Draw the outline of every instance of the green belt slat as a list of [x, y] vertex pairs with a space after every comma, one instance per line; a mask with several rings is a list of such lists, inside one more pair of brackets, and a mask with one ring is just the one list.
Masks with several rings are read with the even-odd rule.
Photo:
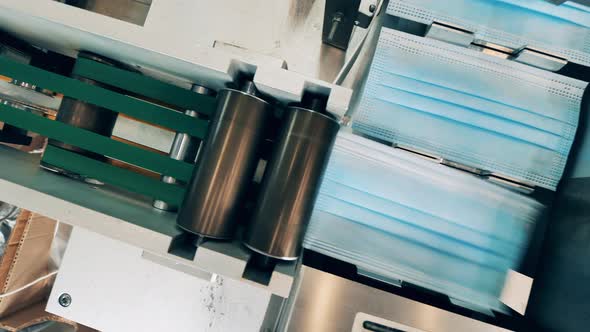
[[164, 201], [171, 204], [178, 204], [182, 203], [185, 190], [179, 186], [165, 183], [161, 181], [124, 169], [119, 168], [81, 155], [48, 145], [43, 157], [43, 161], [49, 164], [113, 185], [150, 197]]
[[53, 91], [62, 93], [69, 97], [89, 103], [151, 123], [160, 125], [178, 132], [186, 133], [194, 137], [201, 138], [205, 137], [208, 124], [207, 122], [161, 106], [117, 93], [70, 78], [66, 77], [13, 61], [4, 57], [0, 56], [0, 74], [15, 79], [21, 80]]
[[161, 174], [168, 175], [183, 181], [188, 181], [191, 177], [194, 165], [185, 162], [172, 159], [166, 156], [137, 147], [129, 145], [89, 131], [71, 126], [60, 122], [51, 120], [22, 110], [16, 109], [7, 105], [0, 104], [0, 121], [8, 123], [17, 127], [24, 128], [38, 134], [100, 154], [156, 172]]
[[100, 63], [89, 59], [82, 58], [78, 58], [74, 68], [73, 73], [99, 82], [113, 86], [157, 100], [186, 109], [194, 110], [202, 114], [209, 115], [214, 112], [216, 102], [214, 97], [202, 95], [143, 75]]

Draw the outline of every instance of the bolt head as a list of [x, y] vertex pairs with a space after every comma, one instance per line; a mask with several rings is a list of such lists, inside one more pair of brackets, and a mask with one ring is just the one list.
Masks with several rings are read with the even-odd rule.
[[67, 307], [71, 305], [72, 301], [72, 299], [70, 295], [66, 293], [64, 293], [60, 295], [58, 299], [58, 303], [63, 307]]
[[371, 4], [369, 7], [369, 11], [372, 13], [374, 13], [376, 9], [376, 5], [375, 4]]

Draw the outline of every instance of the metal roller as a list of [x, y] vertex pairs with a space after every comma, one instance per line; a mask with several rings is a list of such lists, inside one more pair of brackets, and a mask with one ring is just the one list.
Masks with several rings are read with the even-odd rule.
[[304, 236], [314, 205], [335, 138], [340, 126], [336, 119], [329, 115], [304, 108], [291, 107], [288, 112], [263, 179], [260, 193], [252, 220], [247, 233], [244, 244], [256, 253], [282, 260], [294, 260], [299, 256]]
[[240, 205], [251, 182], [259, 160], [259, 149], [264, 139], [264, 133], [273, 115], [273, 109], [270, 104], [252, 94], [255, 90], [253, 83], [249, 82], [243, 85], [242, 91], [230, 89], [221, 90], [218, 95], [218, 109], [210, 124], [209, 132], [198, 158], [198, 164], [189, 185], [177, 222], [179, 226], [187, 231], [203, 237], [219, 239], [232, 239], [237, 224]]
[[[194, 163], [201, 143], [199, 139], [184, 133], [177, 133], [175, 137], [169, 154], [170, 158], [190, 163]], [[160, 200], [154, 200], [153, 205], [155, 208], [166, 211], [176, 211], [179, 207]], [[209, 95], [214, 95], [213, 91], [202, 86], [194, 85], [192, 91], [200, 94]], [[179, 181], [171, 176], [162, 176], [161, 180], [166, 183], [175, 184]], [[198, 117], [198, 113], [193, 110], [187, 110], [184, 114], [193, 117]]]
[[[118, 113], [105, 109], [101, 107], [64, 96], [55, 120], [64, 123], [99, 134], [110, 138], [117, 119]], [[85, 150], [78, 147], [55, 140], [49, 139], [48, 144], [98, 160], [105, 160], [106, 158], [102, 155]], [[109, 60], [89, 53], [81, 52], [79, 56], [115, 66], [117, 63]], [[41, 161], [41, 166], [47, 169], [68, 175], [76, 176], [69, 172]], [[106, 86], [93, 80], [82, 77], [76, 75], [72, 75], [73, 78], [88, 84], [104, 87]]]

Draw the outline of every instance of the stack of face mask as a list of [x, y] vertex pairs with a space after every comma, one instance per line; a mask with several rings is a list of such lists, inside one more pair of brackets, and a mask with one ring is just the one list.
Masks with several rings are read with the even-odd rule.
[[475, 38], [517, 50], [526, 47], [535, 48], [558, 55], [572, 62], [590, 66], [590, 7], [569, 1], [559, 5], [553, 4], [546, 0], [448, 0], [444, 1], [436, 0], [390, 0], [387, 10], [387, 14], [397, 16], [429, 25], [434, 22], [449, 23], [459, 26], [475, 33]]
[[409, 152], [392, 148], [348, 133], [340, 133], [336, 142], [304, 244], [307, 248], [355, 265], [361, 271], [387, 279], [399, 279], [446, 294], [453, 298], [468, 302], [481, 307], [499, 309], [499, 297], [508, 270], [517, 268], [531, 232], [543, 206], [531, 199], [467, 173], [441, 165]]
[[524, 183], [554, 190], [562, 176], [578, 124], [582, 96], [587, 83], [511, 61], [439, 41], [407, 34], [399, 31], [383, 28], [360, 105], [353, 117], [353, 128], [367, 135], [463, 165], [483, 170]]

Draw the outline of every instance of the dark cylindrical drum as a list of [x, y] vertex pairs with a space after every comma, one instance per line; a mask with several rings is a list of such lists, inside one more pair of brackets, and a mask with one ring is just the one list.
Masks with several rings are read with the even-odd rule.
[[273, 108], [267, 102], [248, 93], [230, 89], [219, 91], [218, 100], [218, 109], [210, 124], [209, 132], [199, 155], [196, 168], [187, 190], [177, 221], [178, 226], [190, 232], [204, 237], [220, 239], [232, 239], [238, 220], [238, 213], [245, 194], [251, 182], [259, 160], [259, 149], [264, 139], [265, 130], [273, 115]]
[[[112, 133], [118, 115], [117, 113], [92, 104], [87, 103], [67, 97], [64, 97], [57, 115], [56, 120], [67, 124], [99, 134], [103, 136], [110, 137]], [[67, 144], [60, 142], [56, 140], [50, 139], [49, 144], [60, 148], [79, 153], [97, 160], [104, 159], [102, 155], [98, 154]], [[94, 81], [82, 78], [77, 78], [80, 80], [90, 84], [94, 84]]]
[[[64, 123], [99, 134], [103, 136], [110, 137], [114, 128], [118, 115], [119, 114], [104, 108], [68, 97], [63, 97], [56, 119], [58, 121]], [[97, 160], [106, 160], [104, 156], [53, 139], [49, 139], [48, 144], [67, 150], [72, 151]], [[122, 64], [90, 53], [80, 52], [79, 56], [103, 63], [111, 66], [124, 67]], [[101, 87], [107, 86], [93, 80], [75, 75], [71, 77], [88, 84], [95, 85]], [[42, 166], [55, 171], [69, 173], [46, 163], [42, 162]]]
[[303, 238], [309, 222], [322, 179], [339, 127], [338, 122], [329, 115], [302, 108], [288, 108], [288, 113], [279, 137], [263, 178], [261, 191], [251, 224], [248, 229], [244, 244], [257, 253], [283, 260], [292, 260], [297, 258], [301, 252]]

